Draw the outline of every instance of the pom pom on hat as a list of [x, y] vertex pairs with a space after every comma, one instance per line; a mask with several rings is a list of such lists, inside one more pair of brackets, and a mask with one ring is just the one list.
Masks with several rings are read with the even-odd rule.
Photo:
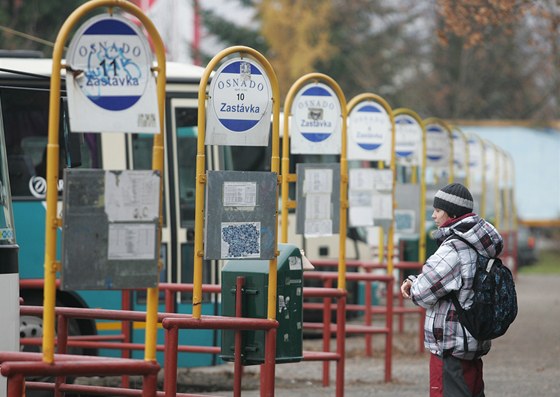
[[445, 211], [449, 216], [453, 218], [462, 216], [472, 212], [474, 207], [473, 197], [467, 188], [461, 184], [457, 183], [453, 183], [444, 187], [437, 192], [434, 198], [433, 207]]

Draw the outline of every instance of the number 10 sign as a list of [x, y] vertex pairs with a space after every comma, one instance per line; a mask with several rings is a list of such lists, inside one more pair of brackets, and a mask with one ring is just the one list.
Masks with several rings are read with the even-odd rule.
[[267, 146], [271, 122], [272, 100], [271, 87], [269, 79], [262, 67], [255, 61], [245, 58], [235, 58], [224, 63], [217, 71], [212, 80], [209, 90], [209, 98], [207, 108], [207, 118], [205, 144], [252, 146]]

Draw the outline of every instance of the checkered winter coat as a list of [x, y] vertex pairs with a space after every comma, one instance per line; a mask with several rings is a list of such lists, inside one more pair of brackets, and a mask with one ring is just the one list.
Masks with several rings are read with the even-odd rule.
[[[501, 252], [503, 241], [501, 236], [493, 226], [475, 214], [467, 214], [451, 223], [444, 225], [434, 233], [440, 245], [436, 252], [428, 258], [422, 269], [422, 273], [414, 280], [411, 289], [411, 298], [414, 303], [426, 309], [425, 334], [425, 346], [430, 352], [439, 356], [450, 354], [461, 359], [473, 359], [485, 355], [490, 349], [491, 341], [478, 341], [472, 337], [468, 331], [462, 327], [458, 320], [458, 315], [451, 300], [446, 297], [451, 291], [458, 291], [458, 299], [462, 307], [467, 309], [472, 305], [473, 293], [472, 286], [477, 256], [473, 249], [458, 239], [448, 238], [454, 233], [462, 237], [474, 245], [480, 253], [488, 257], [496, 257]], [[465, 332], [469, 351], [465, 351], [464, 344]]]

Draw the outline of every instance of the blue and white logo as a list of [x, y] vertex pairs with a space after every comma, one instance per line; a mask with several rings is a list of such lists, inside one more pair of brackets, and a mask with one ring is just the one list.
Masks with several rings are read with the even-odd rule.
[[70, 43], [67, 55], [66, 86], [67, 90], [71, 131], [76, 132], [119, 132], [160, 133], [160, 128], [156, 88], [156, 78], [153, 70], [153, 57], [147, 38], [134, 23], [120, 15], [101, 14], [88, 19], [77, 31]]
[[69, 51], [69, 64], [75, 72], [84, 72], [76, 81], [84, 95], [96, 105], [106, 110], [119, 111], [130, 108], [140, 100], [146, 88], [148, 80], [151, 75], [150, 70], [152, 60], [150, 51], [146, 46], [141, 33], [136, 26], [126, 19], [116, 16], [102, 16], [92, 19], [82, 27], [83, 31], [78, 33], [76, 41], [72, 41]]
[[249, 58], [235, 58], [224, 62], [216, 72], [210, 84], [207, 111], [205, 144], [252, 146], [267, 146], [269, 141], [272, 107], [272, 91], [269, 77], [258, 62]]
[[301, 100], [298, 105], [298, 114], [301, 115], [299, 125], [301, 134], [307, 139], [312, 142], [321, 142], [329, 138], [333, 132], [335, 123], [329, 116], [329, 112], [335, 110], [335, 99], [333, 94], [323, 86], [311, 86], [301, 93]]
[[247, 59], [236, 59], [224, 64], [216, 73], [212, 81], [210, 88], [211, 104], [221, 125], [231, 132], [238, 133], [243, 133], [247, 132], [257, 125], [270, 107], [271, 92], [270, 85], [265, 73], [257, 63]]

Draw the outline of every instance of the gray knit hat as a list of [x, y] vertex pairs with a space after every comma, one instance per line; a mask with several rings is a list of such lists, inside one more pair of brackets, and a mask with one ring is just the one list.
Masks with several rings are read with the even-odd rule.
[[444, 187], [437, 192], [434, 198], [433, 207], [439, 209], [444, 210], [450, 217], [454, 218], [459, 217], [472, 212], [474, 205], [472, 195], [466, 187], [458, 183], [453, 183]]

